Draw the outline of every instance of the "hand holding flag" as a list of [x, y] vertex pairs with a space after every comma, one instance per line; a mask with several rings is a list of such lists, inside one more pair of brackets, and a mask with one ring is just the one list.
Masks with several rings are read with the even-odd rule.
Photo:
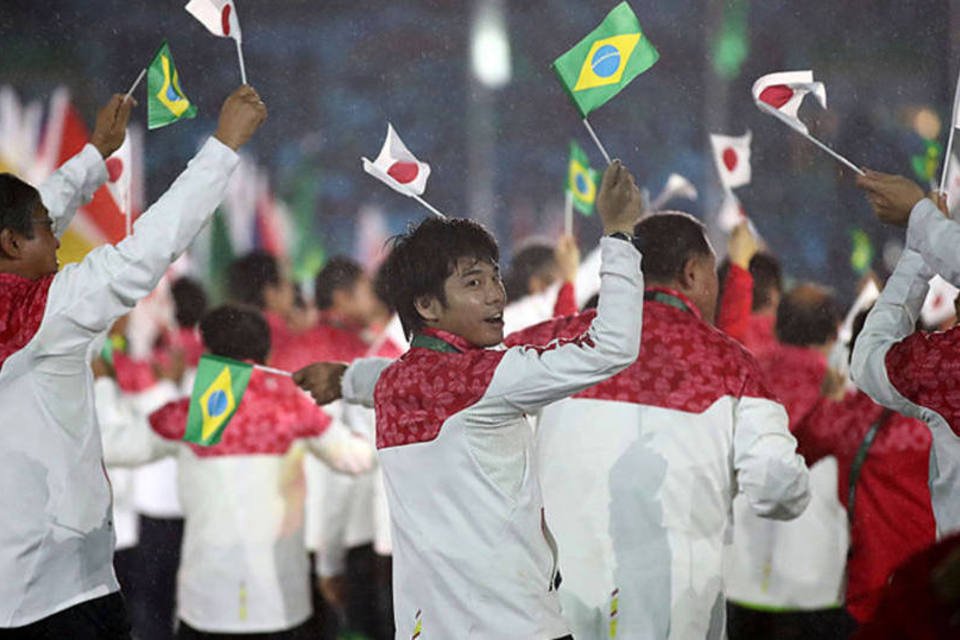
[[804, 123], [799, 120], [798, 111], [805, 96], [812, 92], [822, 107], [826, 109], [826, 95], [824, 83], [813, 81], [813, 71], [803, 71], [774, 73], [763, 76], [754, 83], [752, 91], [755, 102], [759, 109], [777, 118], [860, 175], [864, 175], [863, 171], [847, 159], [839, 154], [811, 135]]
[[236, 44], [241, 75], [241, 84], [247, 84], [244, 59], [242, 49], [242, 36], [239, 21], [233, 0], [190, 0], [184, 8], [206, 27], [215, 36], [232, 38]]
[[421, 197], [425, 190], [427, 181], [431, 170], [429, 164], [420, 161], [411, 153], [392, 127], [388, 122], [387, 136], [377, 159], [372, 162], [365, 157], [361, 158], [364, 171], [375, 177], [397, 192], [414, 199], [438, 217], [445, 220], [446, 216], [425, 201]]

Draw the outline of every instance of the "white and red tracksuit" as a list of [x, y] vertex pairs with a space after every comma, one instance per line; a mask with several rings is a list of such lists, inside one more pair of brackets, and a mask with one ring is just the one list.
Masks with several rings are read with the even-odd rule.
[[951, 283], [960, 283], [960, 224], [942, 215], [931, 200], [923, 199], [912, 209], [907, 230], [907, 245], [894, 272], [890, 277], [859, 335], [852, 358], [851, 374], [856, 384], [877, 402], [907, 416], [918, 418], [930, 427], [932, 435], [929, 478], [932, 502], [938, 533], [942, 535], [960, 529], [960, 384], [960, 326], [938, 334], [915, 331], [915, 323], [927, 293], [929, 279], [935, 272]]
[[[544, 409], [538, 425], [538, 461], [548, 524], [557, 538], [562, 578], [560, 594], [564, 612], [576, 638], [710, 639], [724, 637], [722, 558], [733, 496], [740, 490], [755, 512], [768, 518], [789, 519], [800, 513], [807, 504], [807, 470], [788, 431], [786, 411], [766, 390], [758, 365], [743, 348], [702, 320], [696, 307], [678, 292], [656, 288], [646, 291], [641, 350], [637, 362], [613, 378]], [[591, 311], [580, 316], [549, 322], [507, 339], [540, 342], [553, 335], [574, 335], [591, 321]]]
[[[381, 373], [384, 363], [359, 359], [344, 376], [344, 399], [369, 403], [375, 395], [378, 449], [390, 506], [394, 548], [394, 603], [397, 638], [513, 640], [549, 640], [569, 633], [554, 586], [556, 567], [555, 549], [544, 516], [533, 434], [525, 415], [610, 377], [636, 360], [642, 313], [642, 279], [639, 254], [630, 242], [604, 237], [600, 308], [588, 331], [571, 341], [554, 342], [544, 348], [516, 347], [504, 350], [474, 348], [456, 336], [428, 330], [418, 336], [409, 352]], [[586, 432], [598, 425], [582, 425]]]

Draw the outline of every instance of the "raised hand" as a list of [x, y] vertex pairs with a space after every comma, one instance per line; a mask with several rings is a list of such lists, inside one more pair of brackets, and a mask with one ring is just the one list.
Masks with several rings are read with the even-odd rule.
[[597, 206], [606, 234], [621, 232], [631, 235], [642, 211], [642, 196], [633, 176], [625, 166], [618, 160], [614, 160], [607, 168], [604, 174], [597, 200]]
[[873, 208], [876, 215], [881, 221], [899, 226], [904, 226], [908, 223], [911, 210], [924, 196], [924, 192], [916, 183], [902, 176], [887, 174], [866, 169], [864, 176], [858, 176], [856, 180], [857, 186], [864, 190], [867, 198]]
[[745, 270], [749, 269], [750, 262], [759, 250], [759, 243], [757, 238], [751, 230], [749, 222], [745, 221], [737, 225], [733, 230], [728, 240], [728, 256], [731, 263], [740, 267]]
[[259, 127], [267, 119], [267, 108], [256, 91], [250, 85], [242, 85], [229, 96], [223, 104], [219, 118], [218, 127], [214, 135], [220, 141], [236, 151], [248, 141]]
[[104, 159], [110, 156], [123, 144], [130, 115], [133, 107], [137, 103], [131, 98], [126, 100], [124, 94], [114, 94], [111, 98], [99, 111], [96, 120], [95, 127], [90, 142], [100, 153]]
[[565, 235], [560, 238], [554, 251], [554, 255], [564, 282], [571, 282], [575, 281], [580, 263], [580, 252], [575, 238], [571, 235]]

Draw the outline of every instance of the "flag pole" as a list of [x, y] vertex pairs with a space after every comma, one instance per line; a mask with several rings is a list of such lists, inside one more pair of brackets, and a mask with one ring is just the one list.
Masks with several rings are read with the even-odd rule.
[[564, 225], [564, 231], [565, 235], [573, 235], [573, 194], [568, 188], [565, 192]]
[[148, 69], [143, 68], [133, 84], [128, 91], [125, 96], [124, 101], [130, 99], [133, 93], [139, 85], [143, 79]]
[[241, 42], [239, 39], [235, 39], [239, 63], [242, 84], [247, 85], [247, 77], [245, 69], [245, 65]]
[[260, 370], [264, 372], [287, 377], [292, 377], [292, 373], [287, 371], [263, 365], [257, 364], [252, 364], [253, 368]]
[[583, 118], [582, 122], [585, 126], [588, 132], [599, 149], [608, 165], [612, 163], [611, 159], [605, 148], [594, 131], [587, 118]]
[[410, 196], [436, 216], [442, 220], [446, 220], [447, 216], [442, 213], [423, 199], [418, 195], [414, 193], [410, 192]]
[[801, 132], [804, 136], [823, 150], [832, 156], [837, 160], [851, 169], [860, 175], [865, 176], [864, 172], [850, 161], [808, 133]]

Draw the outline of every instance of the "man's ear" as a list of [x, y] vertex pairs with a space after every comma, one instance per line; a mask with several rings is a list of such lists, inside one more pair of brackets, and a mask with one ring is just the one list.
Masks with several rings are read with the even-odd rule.
[[679, 279], [682, 289], [686, 290], [693, 289], [697, 284], [697, 269], [699, 257], [698, 256], [694, 256], [686, 260], [681, 271]]
[[414, 304], [415, 309], [427, 324], [436, 323], [439, 319], [442, 305], [438, 299], [434, 296], [421, 296], [415, 299]]
[[21, 244], [22, 236], [12, 229], [8, 227], [0, 230], [0, 251], [6, 259], [16, 259], [20, 257], [22, 249]]

